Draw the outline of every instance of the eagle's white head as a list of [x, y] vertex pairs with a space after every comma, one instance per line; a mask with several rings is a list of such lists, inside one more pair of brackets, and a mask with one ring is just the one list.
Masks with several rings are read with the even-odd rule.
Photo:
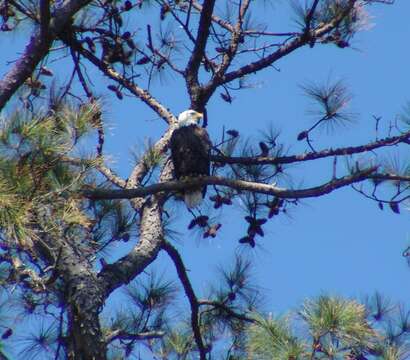
[[191, 109], [189, 109], [179, 114], [178, 119], [178, 125], [179, 129], [181, 127], [193, 125], [199, 125], [199, 121], [203, 118], [203, 114]]

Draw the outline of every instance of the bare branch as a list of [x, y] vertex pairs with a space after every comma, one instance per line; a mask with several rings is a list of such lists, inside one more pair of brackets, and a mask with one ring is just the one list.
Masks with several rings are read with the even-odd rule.
[[198, 73], [201, 62], [204, 56], [206, 46], [209, 35], [209, 31], [212, 20], [212, 15], [215, 3], [215, 0], [205, 0], [202, 9], [200, 17], [198, 31], [194, 48], [191, 56], [187, 65], [186, 71], [186, 80], [189, 92], [190, 92], [191, 98], [196, 96], [196, 89], [199, 85], [198, 80]]
[[270, 195], [282, 198], [290, 198], [294, 199], [301, 198], [318, 197], [332, 192], [337, 189], [368, 179], [370, 175], [376, 171], [378, 167], [372, 167], [364, 170], [358, 171], [353, 174], [332, 180], [322, 185], [310, 188], [298, 190], [286, 189], [271, 185], [241, 180], [231, 179], [214, 176], [207, 176], [181, 181], [172, 181], [155, 184], [142, 188], [119, 190], [100, 189], [92, 190], [84, 190], [81, 194], [91, 199], [129, 199], [141, 197], [162, 192], [180, 191], [191, 187], [195, 187], [207, 185], [215, 185], [226, 186], [241, 191], [248, 191]]
[[165, 241], [161, 247], [165, 250], [172, 260], [174, 264], [180, 280], [183, 286], [186, 295], [189, 301], [191, 309], [191, 324], [195, 340], [197, 345], [201, 360], [206, 360], [206, 349], [203, 343], [202, 336], [200, 331], [199, 316], [199, 304], [189, 279], [187, 275], [185, 267], [182, 259], [176, 248], [169, 243]]
[[385, 173], [387, 174], [376, 174], [372, 175], [369, 177], [370, 179], [381, 180], [400, 181], [405, 182], [410, 182], [410, 176], [406, 175], [394, 174]]
[[[227, 21], [219, 17], [214, 14], [212, 14], [212, 21], [219, 25], [221, 27], [230, 32], [233, 32], [234, 30], [234, 26]], [[203, 7], [197, 2], [196, 1], [192, 1], [192, 6], [198, 11], [202, 12]]]
[[200, 306], [211, 306], [215, 308], [217, 308], [223, 311], [228, 315], [239, 320], [240, 320], [251, 323], [255, 323], [258, 321], [257, 320], [244, 314], [238, 313], [233, 310], [228, 306], [220, 302], [216, 301], [201, 299], [197, 301]]
[[41, 37], [46, 38], [47, 38], [49, 34], [49, 30], [50, 16], [51, 16], [50, 11], [50, 5], [49, 0], [40, 0], [40, 31]]
[[126, 181], [124, 180], [113, 172], [113, 170], [103, 164], [97, 164], [95, 168], [113, 184], [117, 186], [122, 188], [126, 188]]
[[310, 25], [319, 2], [319, 0], [314, 0], [314, 1], [307, 15], [306, 20], [306, 31], [310, 31]]
[[287, 156], [275, 157], [265, 157], [261, 156], [249, 157], [227, 157], [219, 155], [211, 155], [210, 158], [212, 161], [226, 164], [260, 165], [267, 164], [287, 164], [291, 163], [315, 160], [335, 156], [343, 156], [357, 154], [375, 150], [384, 147], [397, 145], [401, 143], [408, 144], [410, 139], [410, 131], [400, 135], [386, 138], [369, 143], [364, 145], [325, 150], [321, 151]]
[[245, 16], [250, 4], [250, 0], [244, 0], [241, 6], [240, 6], [237, 23], [235, 25], [232, 33], [231, 42], [229, 48], [225, 52], [221, 63], [218, 69], [213, 78], [212, 82], [218, 83], [229, 67], [231, 63], [237, 52], [242, 36], [242, 30], [243, 20]]
[[[112, 170], [103, 163], [103, 158], [99, 157], [97, 162], [94, 160], [90, 160], [90, 165], [95, 167], [104, 177], [113, 184], [121, 188], [125, 188], [127, 183]], [[63, 156], [60, 160], [77, 166], [81, 166], [88, 163], [85, 160], [73, 157]]]
[[146, 104], [163, 119], [169, 124], [175, 123], [176, 119], [172, 113], [166, 108], [146, 90], [142, 89], [133, 82], [125, 78], [103, 61], [98, 58], [89, 51], [82, 47], [78, 41], [74, 39], [62, 39], [69, 46], [71, 46], [83, 56], [92, 63], [105, 75], [120, 84]]
[[164, 331], [149, 331], [135, 334], [126, 332], [120, 329], [116, 329], [118, 330], [115, 330], [111, 333], [105, 338], [106, 343], [110, 343], [111, 342], [118, 339], [125, 340], [137, 340], [135, 341], [147, 340], [156, 339], [164, 337], [165, 333]]
[[154, 47], [152, 39], [151, 29], [151, 25], [147, 25], [148, 42], [147, 46], [148, 48], [152, 53], [152, 54], [156, 55], [161, 58], [161, 60], [168, 64], [169, 67], [174, 71], [180, 75], [184, 76], [184, 71], [180, 70], [170, 59], [169, 57], [165, 55], [158, 49]]
[[330, 22], [321, 26], [315, 30], [311, 31], [309, 37], [305, 34], [298, 36], [291, 41], [287, 43], [271, 54], [231, 72], [227, 73], [219, 78], [217, 82], [211, 81], [206, 87], [208, 92], [216, 88], [216, 86], [224, 84], [247, 75], [261, 70], [271, 65], [278, 60], [310, 42], [311, 38], [320, 38], [334, 29], [347, 15], [353, 7], [356, 0], [350, 0], [348, 5], [346, 6], [346, 10]]

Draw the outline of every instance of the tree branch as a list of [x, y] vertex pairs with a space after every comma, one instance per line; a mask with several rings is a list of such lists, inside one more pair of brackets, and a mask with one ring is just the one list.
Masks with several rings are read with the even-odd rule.
[[187, 275], [185, 267], [181, 257], [176, 248], [169, 243], [164, 240], [162, 247], [165, 250], [172, 260], [174, 264], [180, 280], [183, 286], [186, 295], [189, 301], [191, 309], [191, 324], [195, 340], [197, 345], [201, 360], [206, 360], [206, 349], [203, 343], [202, 337], [200, 329], [199, 318], [199, 304], [189, 279]]
[[149, 331], [135, 334], [127, 332], [121, 329], [116, 329], [105, 338], [106, 343], [109, 343], [113, 341], [118, 339], [125, 340], [135, 340], [139, 341], [144, 340], [148, 340], [161, 338], [165, 335], [165, 331]]
[[109, 181], [113, 184], [119, 187], [124, 188], [126, 187], [126, 181], [124, 180], [113, 172], [110, 168], [101, 163], [96, 165], [96, 169]]
[[248, 191], [270, 195], [282, 198], [289, 198], [296, 199], [301, 198], [318, 197], [332, 192], [337, 189], [368, 179], [372, 173], [376, 171], [378, 167], [372, 167], [340, 178], [334, 179], [322, 185], [310, 188], [298, 190], [286, 189], [272, 185], [241, 180], [231, 179], [214, 176], [205, 176], [182, 181], [170, 181], [151, 185], [146, 187], [140, 188], [120, 190], [101, 189], [89, 190], [83, 190], [82, 195], [91, 199], [129, 199], [141, 197], [162, 192], [166, 192], [186, 190], [187, 188], [208, 185], [215, 185], [226, 186], [241, 191]]
[[50, 5], [49, 0], [40, 0], [40, 33], [42, 38], [47, 38], [49, 35], [49, 26], [51, 14], [50, 13]]
[[[147, 173], [149, 169], [143, 155], [142, 158], [139, 162], [134, 168], [128, 179], [126, 188], [129, 189], [134, 188], [140, 185], [143, 179]], [[152, 151], [158, 154], [163, 154], [167, 151], [168, 145], [176, 124], [174, 124], [168, 128], [168, 129], [161, 138], [161, 139], [157, 141], [151, 150]]]
[[314, 14], [318, 5], [319, 1], [320, 0], [314, 0], [314, 1], [306, 17], [306, 31], [310, 31], [311, 23], [312, 20], [314, 16]]
[[344, 12], [328, 23], [323, 25], [315, 30], [311, 31], [309, 37], [304, 34], [298, 36], [288, 43], [286, 43], [273, 53], [238, 69], [225, 74], [218, 79], [218, 81], [211, 81], [206, 86], [206, 94], [213, 93], [217, 86], [227, 83], [244, 76], [261, 70], [271, 65], [278, 60], [310, 42], [311, 38], [319, 38], [325, 35], [334, 29], [347, 15], [353, 7], [356, 0], [350, 0]]
[[49, 22], [48, 31], [49, 36], [44, 37], [41, 30], [37, 29], [27, 45], [21, 57], [16, 62], [12, 68], [0, 82], [0, 111], [4, 107], [11, 97], [24, 82], [33, 72], [39, 63], [47, 53], [50, 47], [52, 42], [55, 38], [72, 20], [72, 16], [82, 8], [86, 6], [92, 0], [67, 0], [59, 7], [57, 7]]
[[239, 9], [238, 20], [234, 27], [231, 38], [231, 42], [228, 49], [225, 52], [223, 56], [222, 61], [211, 82], [218, 83], [229, 67], [237, 52], [240, 42], [241, 42], [243, 21], [250, 4], [250, 0], [244, 0]]
[[220, 302], [216, 301], [201, 299], [197, 301], [200, 306], [211, 306], [215, 308], [217, 308], [225, 312], [230, 316], [239, 320], [252, 323], [257, 323], [257, 320], [251, 317], [249, 317], [243, 314], [238, 313], [231, 309], [231, 308]]
[[369, 176], [370, 179], [381, 180], [393, 181], [397, 181], [410, 182], [410, 176], [406, 175], [394, 174], [385, 173], [387, 174], [376, 174]]
[[322, 151], [286, 156], [276, 157], [265, 157], [261, 156], [251, 157], [227, 157], [219, 155], [211, 155], [210, 157], [211, 161], [226, 164], [260, 165], [269, 164], [287, 164], [291, 163], [315, 160], [329, 157], [351, 155], [375, 150], [383, 147], [392, 146], [402, 143], [408, 144], [410, 140], [410, 131], [400, 135], [386, 138], [363, 145], [324, 150]]
[[113, 184], [121, 188], [125, 188], [127, 183], [111, 169], [105, 165], [104, 166], [103, 160], [101, 157], [96, 160], [94, 159], [90, 160], [86, 160], [67, 156], [61, 156], [60, 161], [69, 163], [76, 166], [80, 166], [89, 165], [94, 168], [98, 171], [109, 181]]
[[[214, 22], [224, 29], [230, 32], [233, 32], [234, 30], [234, 26], [230, 23], [228, 21], [224, 20], [217, 16], [213, 14], [212, 15], [211, 17], [213, 22]], [[202, 12], [203, 7], [198, 2], [194, 1], [191, 1], [192, 5], [197, 11]]]
[[146, 201], [141, 210], [141, 214], [139, 240], [138, 244], [128, 254], [112, 264], [109, 264], [102, 269], [98, 275], [106, 297], [117, 288], [128, 283], [138, 275], [150, 264], [154, 261], [160, 249], [163, 238], [163, 232], [161, 216], [162, 210], [161, 208], [162, 198], [154, 196]]
[[125, 78], [103, 61], [98, 58], [89, 51], [82, 47], [82, 46], [76, 39], [71, 39], [63, 38], [62, 40], [69, 46], [74, 48], [77, 51], [85, 58], [95, 65], [103, 74], [120, 84], [147, 105], [163, 119], [169, 124], [175, 123], [176, 119], [172, 113], [166, 108], [146, 90], [142, 89], [133, 82]]
[[209, 35], [209, 30], [212, 20], [212, 16], [215, 3], [215, 0], [204, 0], [200, 17], [198, 31], [195, 44], [193, 49], [192, 54], [189, 60], [185, 71], [186, 75], [186, 81], [189, 92], [191, 96], [191, 100], [197, 95], [198, 81], [198, 74], [200, 65], [202, 60], [204, 56], [206, 46]]

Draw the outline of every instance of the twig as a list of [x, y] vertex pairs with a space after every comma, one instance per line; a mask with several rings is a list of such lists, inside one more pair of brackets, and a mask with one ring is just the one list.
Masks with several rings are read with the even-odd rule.
[[222, 303], [217, 301], [207, 300], [201, 299], [197, 301], [199, 302], [197, 303], [201, 306], [207, 305], [205, 306], [211, 306], [222, 310], [232, 317], [236, 318], [243, 321], [253, 323], [257, 323], [257, 320], [251, 317], [249, 317], [243, 314], [238, 313], [233, 310], [229, 307]]
[[121, 329], [116, 329], [108, 335], [105, 339], [106, 343], [109, 343], [113, 341], [118, 339], [125, 340], [146, 340], [162, 338], [165, 334], [165, 332], [163, 331], [148, 331], [139, 333], [135, 333], [135, 334], [127, 332]]

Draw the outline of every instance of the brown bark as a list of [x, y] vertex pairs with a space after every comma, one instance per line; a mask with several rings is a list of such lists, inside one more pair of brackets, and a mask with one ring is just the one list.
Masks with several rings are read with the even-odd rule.
[[73, 251], [73, 248], [69, 245], [63, 245], [62, 253], [59, 266], [60, 270], [65, 286], [65, 290], [64, 297], [67, 308], [68, 322], [68, 329], [66, 339], [66, 348], [69, 359], [76, 360], [102, 360], [106, 359], [107, 345], [103, 336], [100, 324], [99, 317], [104, 301], [102, 288], [97, 278], [96, 274], [88, 260], [77, 251]]
[[154, 261], [161, 247], [163, 239], [163, 232], [161, 216], [162, 211], [161, 206], [161, 200], [154, 196], [152, 199], [148, 199], [141, 210], [141, 218], [139, 242], [135, 248], [128, 254], [114, 263], [104, 267], [98, 275], [101, 283], [105, 288], [104, 292], [107, 297], [113, 291], [122, 285], [127, 284], [137, 276], [150, 264]]
[[282, 198], [290, 198], [294, 199], [316, 197], [331, 193], [335, 190], [359, 182], [369, 179], [376, 171], [378, 167], [371, 167], [340, 178], [333, 179], [321, 185], [309, 188], [301, 189], [291, 189], [281, 188], [275, 185], [220, 177], [216, 176], [205, 176], [182, 181], [181, 180], [158, 183], [144, 187], [139, 188], [119, 190], [105, 189], [87, 190], [83, 192], [83, 195], [91, 199], [132, 199], [162, 192], [180, 191], [190, 187], [194, 187], [208, 185], [215, 185], [226, 186], [241, 191], [249, 191], [264, 194], [271, 195]]
[[74, 282], [77, 284], [70, 286], [71, 291], [70, 302], [68, 309], [67, 357], [71, 360], [106, 360], [107, 345], [102, 334], [99, 318], [99, 314], [102, 306], [102, 297], [100, 292], [96, 285], [98, 283], [96, 279], [90, 278], [87, 279], [81, 278]]

